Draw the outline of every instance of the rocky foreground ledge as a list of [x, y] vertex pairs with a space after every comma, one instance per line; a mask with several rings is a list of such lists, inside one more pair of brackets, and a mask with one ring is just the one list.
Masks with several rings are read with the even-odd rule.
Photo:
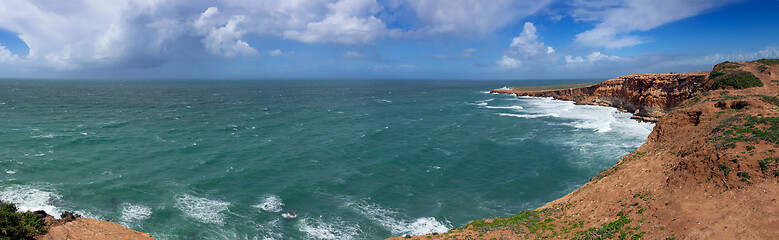
[[511, 89], [497, 90], [493, 92], [517, 94], [524, 96], [544, 96], [576, 101], [582, 104], [594, 104], [620, 107], [638, 114], [645, 119], [658, 121], [646, 142], [636, 151], [623, 157], [611, 168], [603, 171], [577, 190], [534, 210], [526, 210], [514, 216], [474, 221], [460, 228], [428, 235], [399, 237], [395, 239], [755, 239], [776, 239], [779, 234], [779, 118], [779, 59], [762, 59], [750, 62], [726, 62], [716, 65], [710, 73], [666, 74], [651, 74], [631, 75], [613, 79], [589, 87], [549, 91], [521, 92]]
[[121, 225], [113, 222], [88, 218], [83, 218], [68, 212], [63, 213], [60, 219], [56, 219], [52, 216], [43, 211], [36, 211], [35, 214], [42, 218], [46, 226], [46, 233], [34, 237], [38, 240], [155, 240], [148, 233], [138, 232]]
[[609, 106], [634, 114], [633, 118], [651, 122], [656, 122], [664, 115], [687, 99], [699, 89], [702, 83], [708, 76], [709, 72], [696, 72], [694, 73], [670, 73], [648, 74], [636, 74], [619, 77], [586, 87], [536, 91], [528, 91], [521, 88], [511, 88], [493, 89], [492, 93], [514, 94], [518, 96], [551, 97], [560, 100], [574, 101], [578, 104]]

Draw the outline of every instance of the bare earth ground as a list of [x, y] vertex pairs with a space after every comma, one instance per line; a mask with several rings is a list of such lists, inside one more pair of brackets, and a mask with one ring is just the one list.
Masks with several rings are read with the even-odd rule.
[[47, 234], [39, 236], [35, 239], [42, 240], [60, 240], [64, 239], [73, 240], [154, 240], [149, 234], [132, 230], [116, 223], [88, 218], [78, 218], [76, 220], [63, 224], [50, 227]]
[[660, 119], [647, 141], [636, 151], [624, 157], [613, 167], [604, 171], [578, 190], [534, 210], [521, 213], [517, 216], [475, 221], [461, 228], [438, 234], [400, 237], [396, 239], [779, 239], [779, 148], [779, 97], [779, 64], [762, 71], [758, 67], [762, 64], [741, 62], [739, 69], [751, 72], [761, 79], [764, 86], [744, 89], [715, 90], [697, 94]]

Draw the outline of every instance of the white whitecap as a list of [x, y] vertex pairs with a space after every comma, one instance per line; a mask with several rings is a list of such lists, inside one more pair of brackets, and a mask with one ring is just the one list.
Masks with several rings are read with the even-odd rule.
[[524, 109], [523, 107], [518, 105], [508, 106], [489, 106], [483, 105], [486, 107], [484, 108], [493, 109], [507, 109], [516, 110], [520, 110]]
[[127, 226], [132, 226], [140, 224], [143, 221], [149, 218], [152, 213], [152, 208], [142, 205], [138, 205], [127, 203], [123, 203], [121, 209], [121, 213], [120, 224]]
[[498, 113], [498, 115], [503, 116], [516, 117], [521, 118], [525, 118], [529, 119], [532, 118], [551, 117], [559, 117], [558, 115], [554, 114], [518, 114], [502, 113]]
[[37, 187], [22, 185], [13, 185], [3, 189], [0, 193], [0, 199], [16, 204], [19, 211], [33, 211], [42, 210], [51, 215], [57, 217], [59, 217], [61, 210], [52, 204], [57, 201], [62, 197], [54, 191], [43, 187]]
[[254, 206], [255, 207], [267, 212], [281, 212], [284, 205], [281, 198], [275, 195], [270, 195], [263, 197], [263, 198], [262, 202]]
[[180, 196], [176, 199], [177, 203], [176, 206], [188, 216], [193, 218], [201, 222], [223, 225], [225, 216], [222, 212], [227, 210], [230, 203], [185, 194], [185, 195]]
[[299, 223], [299, 230], [305, 233], [311, 239], [344, 240], [355, 239], [361, 232], [359, 225], [348, 223], [339, 219], [332, 219], [326, 222], [321, 218], [304, 218]]
[[445, 223], [440, 221], [433, 217], [424, 217], [413, 219], [405, 219], [399, 216], [402, 215], [396, 211], [384, 208], [376, 204], [365, 201], [354, 203], [347, 203], [347, 205], [352, 207], [367, 218], [381, 225], [395, 235], [421, 235], [433, 233], [442, 233], [447, 231], [451, 228], [451, 224], [448, 222]]
[[10, 175], [12, 175], [16, 173], [16, 171], [14, 170], [6, 170], [6, 173]]

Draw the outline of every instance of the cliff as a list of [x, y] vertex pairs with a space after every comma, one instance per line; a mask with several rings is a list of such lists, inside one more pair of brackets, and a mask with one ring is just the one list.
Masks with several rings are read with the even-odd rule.
[[[630, 109], [631, 103], [638, 111], [667, 109], [665, 114], [661, 115], [647, 141], [636, 151], [623, 157], [611, 168], [603, 171], [578, 190], [534, 210], [527, 210], [515, 216], [475, 221], [446, 233], [407, 237], [411, 239], [678, 239], [775, 239], [779, 234], [779, 204], [777, 198], [779, 191], [779, 104], [779, 60], [718, 64], [710, 76], [700, 80], [702, 73], [680, 74], [680, 79], [689, 76], [700, 82], [702, 93], [684, 93], [687, 87], [633, 87], [634, 91], [618, 90], [640, 85], [631, 82], [627, 79], [651, 79], [666, 78], [671, 74], [651, 75], [632, 75], [607, 81], [581, 90], [571, 89], [560, 91], [521, 93], [533, 96], [575, 96], [579, 93], [589, 93], [579, 103], [603, 104], [599, 99], [613, 105], [624, 104], [623, 108]], [[651, 97], [641, 97], [646, 92]]]
[[491, 90], [495, 93], [515, 94], [519, 96], [550, 97], [561, 100], [573, 101], [579, 104], [599, 105], [615, 107], [621, 110], [633, 113], [635, 118], [646, 121], [655, 122], [668, 112], [690, 97], [700, 86], [707, 76], [709, 72], [699, 72], [695, 73], [673, 73], [651, 74], [636, 74], [614, 78], [591, 86], [565, 89], [540, 91], [525, 91], [515, 88]]

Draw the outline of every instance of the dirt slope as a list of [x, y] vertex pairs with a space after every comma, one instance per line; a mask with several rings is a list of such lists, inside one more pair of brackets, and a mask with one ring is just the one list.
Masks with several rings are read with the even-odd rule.
[[636, 151], [624, 157], [612, 168], [605, 170], [578, 190], [532, 211], [526, 211], [512, 217], [475, 221], [461, 228], [440, 234], [402, 238], [397, 239], [658, 239], [779, 239], [779, 137], [779, 79], [779, 65], [769, 65], [753, 62], [740, 62], [727, 66], [729, 71], [741, 70], [750, 72], [759, 78], [764, 86], [741, 89], [708, 89], [713, 83], [707, 78], [700, 80], [703, 92], [693, 93], [660, 119], [646, 142]]

